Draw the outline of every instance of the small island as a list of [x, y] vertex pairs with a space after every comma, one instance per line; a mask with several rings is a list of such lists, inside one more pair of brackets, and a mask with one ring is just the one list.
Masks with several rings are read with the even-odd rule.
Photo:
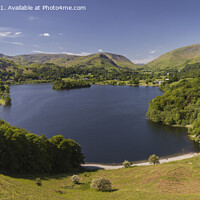
[[55, 81], [53, 84], [53, 89], [56, 90], [64, 90], [68, 89], [83, 88], [90, 87], [91, 85], [86, 81], [78, 80], [80, 81], [67, 81], [67, 82], [63, 80], [60, 79], [60, 80]]

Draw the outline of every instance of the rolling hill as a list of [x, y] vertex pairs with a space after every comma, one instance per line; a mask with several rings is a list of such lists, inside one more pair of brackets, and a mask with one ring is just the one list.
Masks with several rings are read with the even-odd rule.
[[128, 59], [124, 56], [110, 53], [96, 53], [98, 54], [94, 54], [86, 56], [78, 56], [63, 54], [31, 54], [15, 56], [8, 56], [1, 54], [0, 53], [0, 57], [8, 59], [17, 63], [21, 65], [29, 65], [35, 63], [53, 63], [60, 66], [71, 67], [95, 67], [116, 68], [123, 68], [136, 69], [142, 67], [133, 63]]
[[156, 59], [148, 63], [147, 66], [151, 69], [155, 71], [167, 69], [177, 69], [179, 70], [183, 68], [185, 64], [186, 63], [190, 61], [190, 63], [192, 59], [194, 64], [195, 60], [193, 60], [196, 56], [196, 60], [200, 60], [200, 44], [195, 44], [193, 45], [187, 46], [176, 49], [171, 51], [167, 53], [162, 55]]
[[[73, 199], [81, 200], [85, 199], [90, 200], [98, 199], [99, 200], [120, 200], [124, 199], [131, 200], [200, 200], [200, 157], [197, 156], [190, 159], [149, 166], [135, 167], [112, 170], [99, 170], [95, 172], [83, 172], [78, 174], [80, 177], [80, 183], [73, 185], [71, 179], [72, 174], [64, 174], [48, 176], [36, 175], [38, 176], [22, 176], [14, 177], [1, 174], [0, 177], [0, 199], [13, 199], [18, 200], [25, 199], [36, 200], [34, 199], [47, 200], [53, 199], [60, 200], [75, 200]], [[113, 190], [109, 192], [100, 192], [90, 188], [91, 180], [98, 177], [103, 177], [109, 179], [112, 183]], [[42, 185], [38, 186], [35, 180], [40, 176], [42, 180]]]

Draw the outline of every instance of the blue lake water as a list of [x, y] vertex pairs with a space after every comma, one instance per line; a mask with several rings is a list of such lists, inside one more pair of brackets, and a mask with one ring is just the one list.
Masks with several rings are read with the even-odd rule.
[[162, 125], [151, 122], [146, 117], [149, 101], [163, 93], [156, 87], [149, 87], [109, 86], [100, 86], [94, 85], [90, 88], [59, 91], [52, 90], [52, 84], [31, 84], [29, 85], [17, 85], [11, 86], [11, 90], [12, 106], [0, 107], [0, 117], [11, 124], [20, 127], [37, 134], [44, 134], [49, 138], [55, 135], [60, 134], [64, 135], [66, 138], [70, 138], [81, 144], [83, 153], [84, 153], [86, 162], [107, 163], [119, 163], [128, 160], [136, 161], [141, 160], [148, 159], [149, 155], [154, 153], [160, 156], [179, 154], [193, 151], [199, 151], [198, 145], [188, 139], [186, 128], [176, 128]]

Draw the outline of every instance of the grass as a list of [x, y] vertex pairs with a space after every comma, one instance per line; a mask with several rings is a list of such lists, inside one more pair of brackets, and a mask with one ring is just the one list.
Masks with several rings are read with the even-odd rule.
[[[45, 177], [41, 177], [42, 181], [42, 186], [37, 186], [35, 182], [35, 177], [15, 178], [3, 175], [0, 175], [0, 199], [7, 200], [5, 199], [12, 200], [24, 199], [31, 200], [61, 199], [74, 200], [84, 199], [88, 200], [127, 199], [131, 199], [135, 200], [142, 199], [154, 200], [167, 199], [172, 200], [187, 199], [200, 199], [200, 156], [197, 156], [190, 159], [183, 160], [160, 165], [150, 166], [134, 167], [125, 169], [111, 170], [101, 170], [94, 172], [88, 172], [80, 173], [80, 184], [72, 184], [71, 179], [71, 174], [63, 174], [55, 176]], [[110, 192], [99, 192], [89, 188], [92, 178], [103, 177], [109, 179], [113, 185], [113, 190]]]

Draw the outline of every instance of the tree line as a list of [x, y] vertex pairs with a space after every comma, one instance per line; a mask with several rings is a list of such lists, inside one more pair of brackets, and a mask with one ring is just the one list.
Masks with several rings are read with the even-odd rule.
[[169, 125], [174, 125], [183, 126], [190, 125], [191, 127], [188, 131], [196, 137], [199, 137], [200, 133], [200, 127], [199, 129], [200, 121], [200, 78], [196, 78], [188, 80], [182, 80], [178, 82], [172, 84], [164, 83], [160, 88], [164, 91], [164, 95], [158, 96], [150, 102], [148, 111], [147, 116], [152, 120], [159, 123], [163, 123]]
[[75, 169], [79, 168], [81, 163], [84, 163], [84, 157], [81, 151], [81, 146], [74, 141], [70, 139], [66, 139], [61, 135], [57, 135], [49, 139], [45, 135], [41, 135], [41, 136], [28, 132], [24, 129], [15, 127], [10, 125], [6, 122], [0, 119], [0, 171], [3, 173], [21, 174], [46, 173], [58, 173], [69, 172]]
[[59, 90], [70, 89], [81, 88], [90, 87], [91, 85], [86, 81], [78, 80], [80, 81], [65, 81], [60, 79], [60, 80], [55, 81], [53, 84], [53, 89], [55, 90]]
[[149, 73], [145, 73], [141, 71], [138, 71], [126, 68], [119, 68], [93, 67], [89, 66], [81, 67], [82, 66], [74, 67], [62, 67], [51, 63], [47, 63], [43, 64], [36, 63], [30, 64], [32, 65], [24, 66], [14, 65], [14, 63], [8, 61], [5, 60], [2, 64], [0, 61], [0, 80], [4, 82], [22, 83], [27, 82], [52, 82], [59, 79], [66, 78], [70, 78], [75, 80], [80, 78], [80, 76], [87, 78], [92, 83], [110, 80], [111, 81], [130, 81], [130, 84], [137, 84], [141, 80], [145, 80], [154, 81], [155, 79], [160, 77], [160, 74]]

